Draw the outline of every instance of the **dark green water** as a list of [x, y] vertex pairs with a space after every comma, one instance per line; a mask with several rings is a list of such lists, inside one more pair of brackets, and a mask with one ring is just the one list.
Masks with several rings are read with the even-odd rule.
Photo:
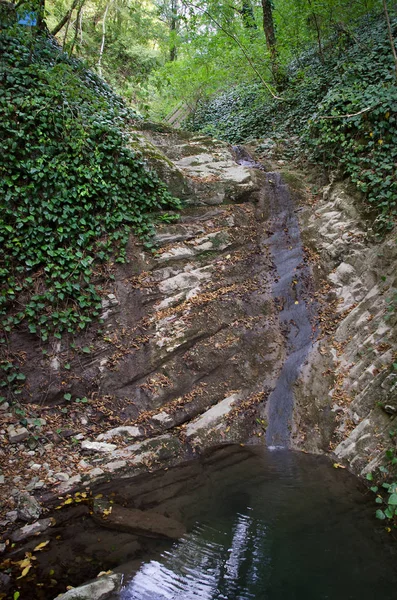
[[195, 479], [194, 492], [182, 511], [185, 521], [190, 524], [190, 532], [155, 559], [144, 561], [139, 570], [125, 585], [121, 600], [326, 600], [393, 600], [397, 598], [397, 556], [395, 544], [375, 519], [373, 499], [348, 472], [333, 468], [327, 459], [285, 451], [268, 452], [264, 450], [232, 447], [209, 457], [199, 483]]

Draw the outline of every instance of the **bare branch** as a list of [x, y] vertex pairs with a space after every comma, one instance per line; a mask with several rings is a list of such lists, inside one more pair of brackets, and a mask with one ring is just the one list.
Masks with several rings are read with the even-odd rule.
[[317, 118], [320, 119], [327, 119], [327, 120], [331, 119], [335, 119], [348, 118], [358, 116], [364, 113], [369, 112], [375, 108], [379, 105], [379, 103], [369, 107], [365, 108], [361, 110], [358, 112], [349, 114], [341, 115], [321, 116]]

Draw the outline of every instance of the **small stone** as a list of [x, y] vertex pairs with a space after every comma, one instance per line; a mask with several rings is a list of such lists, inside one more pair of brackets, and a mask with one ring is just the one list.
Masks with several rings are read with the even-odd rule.
[[4, 553], [7, 547], [5, 543], [0, 543], [0, 554]]
[[54, 477], [59, 481], [60, 481], [64, 482], [69, 480], [70, 476], [66, 473], [62, 472], [58, 472], [60, 473], [55, 473]]
[[40, 470], [42, 468], [40, 464], [34, 463], [36, 464], [32, 464], [30, 468], [33, 470]]
[[24, 427], [18, 427], [14, 428], [14, 426], [10, 426], [7, 430], [9, 438], [10, 443], [13, 444], [23, 441], [29, 437], [29, 433], [27, 429]]
[[60, 436], [64, 438], [68, 438], [74, 436], [75, 432], [73, 429], [65, 429], [61, 431], [60, 432]]
[[10, 537], [12, 541], [17, 542], [36, 535], [39, 533], [41, 533], [50, 527], [54, 523], [51, 518], [39, 520], [31, 524], [26, 525], [19, 529], [13, 532]]
[[41, 480], [38, 480], [34, 485], [34, 489], [37, 490], [41, 489], [45, 487], [45, 482]]
[[102, 442], [91, 442], [85, 439], [82, 443], [82, 449], [91, 452], [109, 453], [115, 451], [118, 447], [114, 444], [110, 444]]
[[0, 485], [3, 485], [5, 483], [5, 479], [4, 475], [0, 475]]
[[17, 497], [18, 506], [17, 504], [18, 517], [22, 520], [29, 522], [33, 521], [39, 518], [43, 510], [41, 506], [36, 499], [25, 492], [20, 492]]
[[18, 512], [16, 511], [10, 511], [6, 513], [6, 517], [9, 522], [14, 522], [17, 520], [18, 516]]
[[385, 413], [386, 412], [388, 414], [393, 415], [397, 413], [397, 408], [394, 406], [388, 404], [382, 407]]
[[8, 410], [10, 406], [8, 402], [3, 402], [5, 403], [0, 404], [0, 411], [4, 411]]

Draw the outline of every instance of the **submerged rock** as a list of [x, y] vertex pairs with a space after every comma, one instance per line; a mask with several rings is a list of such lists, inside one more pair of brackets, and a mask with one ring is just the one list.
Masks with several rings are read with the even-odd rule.
[[98, 513], [94, 515], [95, 521], [104, 527], [115, 530], [150, 537], [162, 537], [170, 539], [178, 539], [182, 537], [186, 531], [183, 524], [173, 519], [154, 512], [143, 511], [136, 509], [125, 508], [117, 505], [112, 505], [101, 515]]

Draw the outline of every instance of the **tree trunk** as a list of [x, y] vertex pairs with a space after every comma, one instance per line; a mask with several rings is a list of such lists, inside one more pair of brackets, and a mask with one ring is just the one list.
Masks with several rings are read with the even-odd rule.
[[72, 45], [70, 51], [70, 55], [72, 55], [76, 44], [79, 33], [79, 29], [80, 31], [80, 36], [81, 34], [81, 16], [82, 10], [85, 0], [81, 0], [79, 5], [78, 7], [76, 19], [75, 24], [75, 31], [73, 40]]
[[102, 60], [104, 51], [106, 34], [106, 20], [108, 12], [111, 2], [109, 2], [106, 6], [103, 18], [102, 27], [102, 38], [99, 55], [97, 66], [98, 70], [99, 76], [102, 77]]
[[243, 27], [249, 30], [257, 29], [253, 8], [250, 0], [242, 0], [242, 7], [240, 11], [239, 11], [242, 17]]
[[71, 7], [65, 15], [57, 25], [51, 32], [51, 35], [54, 36], [60, 31], [69, 20], [73, 11], [76, 7], [78, 4], [79, 0], [73, 0], [72, 6]]
[[266, 39], [266, 44], [270, 54], [272, 63], [276, 62], [277, 55], [276, 44], [276, 40], [273, 17], [271, 0], [261, 0], [262, 4], [263, 12], [263, 27]]
[[177, 56], [177, 46], [176, 41], [178, 21], [178, 0], [172, 0], [171, 3], [170, 29], [170, 52], [169, 59], [172, 63], [176, 60]]
[[45, 0], [38, 0], [37, 6], [38, 4], [37, 19], [37, 24], [38, 30], [42, 30], [46, 28], [44, 16], [45, 18]]
[[313, 21], [316, 31], [318, 43], [319, 53], [321, 62], [324, 63], [324, 56], [323, 52], [320, 27], [317, 16], [313, 8], [313, 6], [311, 0], [308, 0], [308, 3], [312, 12], [311, 16], [312, 16]]
[[386, 3], [386, 0], [382, 0], [383, 4], [383, 8], [386, 22], [388, 31], [389, 40], [393, 56], [395, 68], [395, 74], [397, 80], [397, 56], [396, 49], [394, 41], [393, 34], [391, 27], [390, 19]]

